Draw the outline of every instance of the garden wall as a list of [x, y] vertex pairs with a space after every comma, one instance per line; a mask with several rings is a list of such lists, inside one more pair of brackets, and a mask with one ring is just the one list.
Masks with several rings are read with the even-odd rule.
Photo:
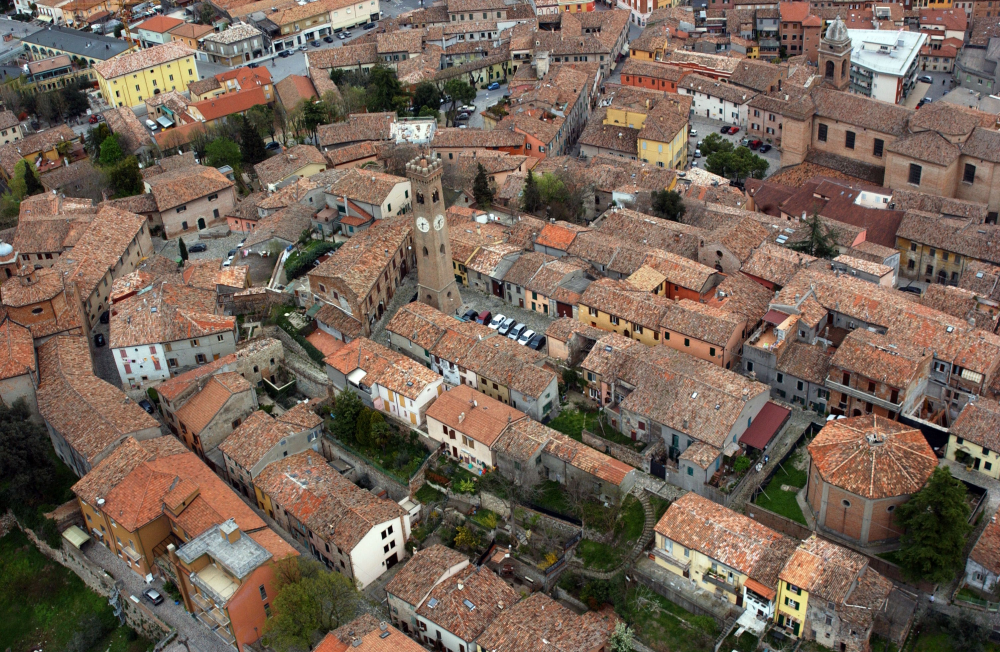
[[688, 611], [696, 615], [708, 616], [714, 619], [720, 626], [724, 624], [726, 615], [716, 613], [705, 608], [688, 599], [682, 594], [676, 591], [667, 585], [647, 576], [637, 567], [632, 574], [635, 580], [653, 591], [659, 595], [676, 604]]
[[383, 471], [329, 437], [322, 437], [322, 451], [327, 460], [343, 459], [352, 464], [359, 474], [368, 475], [373, 483], [385, 489], [389, 496], [396, 502], [408, 497], [412, 494], [409, 486], [397, 478]]
[[[648, 473], [650, 469], [649, 456], [638, 452], [631, 448], [603, 438], [584, 429], [581, 434], [583, 443], [627, 464]], [[657, 445], [655, 443], [646, 447], [646, 452]]]
[[751, 518], [771, 528], [800, 540], [804, 540], [813, 534], [812, 530], [805, 526], [784, 516], [763, 508], [756, 504], [752, 503], [746, 506], [746, 515]]

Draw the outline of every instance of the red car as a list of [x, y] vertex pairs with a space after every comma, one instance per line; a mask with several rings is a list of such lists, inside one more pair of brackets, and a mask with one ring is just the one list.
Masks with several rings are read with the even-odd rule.
[[750, 142], [750, 149], [755, 150], [757, 150], [763, 143], [760, 139], [755, 139]]
[[738, 126], [733, 126], [729, 128], [729, 135], [733, 135], [738, 133], [740, 129]]
[[98, 116], [96, 115], [91, 115], [89, 118], [89, 123], [91, 124], [95, 124], [99, 122]]

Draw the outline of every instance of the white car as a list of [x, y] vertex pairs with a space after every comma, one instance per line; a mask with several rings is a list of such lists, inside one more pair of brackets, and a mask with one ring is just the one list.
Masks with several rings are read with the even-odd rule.
[[227, 267], [231, 266], [234, 256], [229, 256], [227, 260], [223, 263], [223, 267]]
[[530, 340], [534, 337], [536, 333], [532, 330], [529, 329], [524, 331], [517, 340], [517, 343], [522, 346], [527, 345]]
[[500, 325], [507, 319], [503, 314], [497, 314], [488, 325], [489, 329], [495, 330], [499, 329]]

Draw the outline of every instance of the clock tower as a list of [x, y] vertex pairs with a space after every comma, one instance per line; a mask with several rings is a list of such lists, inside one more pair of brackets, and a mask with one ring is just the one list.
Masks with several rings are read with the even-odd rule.
[[454, 274], [446, 219], [441, 180], [443, 171], [441, 161], [433, 158], [419, 157], [406, 164], [406, 175], [410, 179], [414, 198], [414, 227], [413, 239], [416, 256], [418, 276], [418, 300], [452, 316], [456, 316], [462, 305], [462, 301]]

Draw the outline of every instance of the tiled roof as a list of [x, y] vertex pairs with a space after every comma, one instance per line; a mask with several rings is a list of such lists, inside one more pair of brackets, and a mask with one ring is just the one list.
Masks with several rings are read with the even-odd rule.
[[216, 168], [197, 165], [183, 167], [168, 171], [145, 181], [156, 200], [158, 209], [162, 212], [231, 187], [235, 184], [219, 172]]
[[221, 96], [196, 102], [190, 105], [194, 109], [196, 109], [207, 122], [235, 114], [244, 112], [255, 106], [268, 103], [268, 99], [262, 87], [251, 87], [251, 88], [225, 94]]
[[37, 381], [37, 369], [32, 335], [28, 329], [11, 321], [3, 314], [0, 323], [0, 380], [18, 377], [30, 373], [34, 374]]
[[220, 32], [214, 32], [204, 37], [204, 40], [224, 44], [231, 44], [261, 35], [261, 31], [255, 27], [245, 23], [236, 23]]
[[995, 519], [991, 519], [987, 524], [968, 557], [973, 561], [979, 564], [993, 574], [1000, 574], [1000, 524]]
[[315, 648], [313, 652], [423, 652], [423, 648], [412, 639], [388, 623], [379, 621], [373, 616], [366, 613], [326, 635]]
[[822, 118], [827, 118], [879, 132], [900, 137], [904, 135], [908, 121], [914, 114], [914, 110], [849, 93], [845, 93], [824, 88], [818, 88], [811, 94], [816, 115]]
[[673, 503], [655, 526], [655, 532], [689, 549], [695, 550], [726, 566], [730, 567], [758, 582], [770, 590], [776, 590], [779, 573], [793, 553], [797, 544], [796, 540], [773, 530], [748, 517], [726, 508], [693, 492], [689, 492]]
[[525, 135], [509, 129], [496, 128], [489, 131], [475, 129], [439, 128], [435, 132], [431, 145], [432, 148], [499, 148], [503, 147], [516, 148], [524, 147]]
[[850, 593], [854, 583], [867, 568], [867, 559], [861, 554], [832, 543], [813, 534], [809, 539], [800, 543], [780, 574], [780, 579], [809, 592], [810, 596], [833, 602], [838, 605], [844, 601]]
[[155, 281], [147, 292], [135, 295], [113, 305], [110, 325], [109, 346], [115, 349], [176, 341], [221, 334], [235, 329], [235, 318], [216, 315], [216, 291], [190, 287], [171, 280]]
[[590, 284], [581, 298], [579, 303], [581, 312], [584, 306], [593, 308], [644, 327], [656, 330], [671, 301], [660, 295], [653, 295], [649, 291], [636, 289], [626, 281], [603, 278]]
[[829, 421], [808, 446], [811, 461], [825, 482], [866, 499], [872, 500], [909, 495], [921, 489], [937, 466], [937, 457], [920, 431], [876, 415]]
[[183, 23], [169, 30], [169, 33], [184, 38], [199, 39], [207, 34], [215, 32], [211, 25], [200, 25], [192, 23]]
[[10, 129], [18, 126], [20, 122], [16, 114], [9, 110], [2, 110], [0, 113], [0, 129]]
[[147, 221], [144, 217], [107, 205], [102, 205], [98, 213], [71, 251], [61, 256], [53, 267], [66, 279], [75, 281], [85, 296], [90, 296], [107, 273], [118, 265]]
[[209, 424], [232, 397], [237, 394], [251, 391], [253, 387], [241, 376], [234, 372], [226, 372], [212, 376], [202, 389], [187, 400], [176, 412], [177, 418], [193, 433], [197, 435]]
[[361, 380], [368, 386], [378, 385], [415, 401], [428, 385], [441, 381], [440, 377], [429, 369], [405, 356], [363, 337], [351, 342], [334, 354], [323, 361], [346, 376], [357, 369], [366, 372]]
[[[326, 260], [309, 273], [310, 283], [315, 279], [327, 278], [340, 279], [352, 290], [359, 301], [367, 297], [393, 256], [411, 235], [410, 219], [404, 220], [380, 220], [361, 233], [355, 236]], [[387, 248], [391, 254], [384, 254]]]
[[800, 379], [818, 385], [823, 386], [829, 371], [832, 356], [824, 346], [810, 345], [799, 342], [789, 342], [780, 352], [780, 356], [777, 362], [777, 370], [794, 378]]
[[742, 331], [745, 322], [740, 318], [720, 309], [686, 299], [682, 299], [667, 306], [659, 322], [663, 329], [689, 336], [724, 348], [732, 339], [734, 334]]
[[555, 339], [564, 342], [568, 341], [574, 334], [580, 333], [585, 337], [596, 341], [607, 333], [591, 326], [571, 317], [563, 317], [551, 323], [547, 328], [545, 332], [546, 337], [550, 339]]
[[137, 25], [134, 29], [143, 30], [155, 33], [164, 33], [184, 23], [182, 20], [166, 16], [157, 15]]
[[153, 146], [153, 140], [149, 133], [136, 116], [130, 107], [120, 107], [103, 112], [110, 130], [119, 136], [123, 149], [130, 154], [138, 152], [141, 148]]
[[495, 652], [524, 652], [530, 650], [550, 650], [554, 652], [571, 652], [600, 649], [605, 646], [617, 620], [610, 611], [588, 612], [581, 616], [543, 593], [537, 591], [504, 611], [480, 636], [477, 643], [481, 648]]
[[495, 443], [493, 449], [496, 454], [505, 456], [524, 463], [538, 451], [547, 444], [551, 436], [552, 429], [532, 419], [523, 419], [512, 423]]
[[920, 369], [931, 354], [920, 346], [914, 346], [907, 342], [900, 342], [890, 335], [883, 335], [862, 329], [857, 329], [848, 334], [834, 355], [831, 362], [834, 367], [883, 383], [891, 387], [904, 390], [918, 379]]
[[305, 403], [301, 403], [276, 418], [261, 410], [254, 412], [220, 444], [218, 449], [245, 469], [253, 469], [269, 451], [283, 439], [321, 425], [323, 421]]
[[[131, 437], [126, 437], [113, 452], [76, 483], [71, 488], [78, 497], [91, 505], [96, 505], [98, 499], [104, 497], [130, 473], [151, 455], [151, 451], [147, 449], [152, 440], [140, 442]], [[173, 449], [171, 454], [177, 454], [186, 450], [181, 442], [173, 437], [159, 437], [165, 441], [157, 443], [159, 448]]]
[[324, 70], [352, 66], [357, 66], [359, 61], [362, 65], [373, 65], [379, 60], [376, 42], [347, 45], [335, 48], [322, 49], [308, 53], [309, 66]]
[[390, 581], [386, 586], [385, 591], [414, 607], [423, 603], [429, 593], [442, 579], [448, 572], [457, 566], [469, 563], [469, 559], [464, 554], [440, 544], [436, 544], [415, 552], [412, 557]]
[[693, 260], [677, 255], [668, 251], [651, 251], [644, 265], [662, 275], [667, 283], [675, 285], [701, 293], [717, 276], [716, 270]]
[[297, 107], [300, 102], [314, 99], [318, 97], [317, 91], [309, 77], [298, 75], [289, 75], [276, 83], [275, 88], [282, 104], [287, 107]]
[[426, 416], [434, 419], [490, 448], [510, 422], [525, 418], [525, 414], [464, 384], [459, 385], [439, 396], [427, 411]]
[[404, 510], [393, 501], [380, 498], [374, 494], [357, 486], [330, 466], [319, 452], [307, 451], [280, 460], [267, 466], [256, 479], [255, 484], [285, 511], [293, 516], [319, 536], [330, 541], [343, 551], [351, 552], [372, 529], [386, 522], [405, 516]]
[[314, 211], [311, 206], [300, 204], [293, 204], [259, 220], [254, 230], [246, 239], [244, 246], [248, 247], [260, 244], [276, 238], [288, 243], [296, 242], [304, 230], [310, 228], [312, 218]]
[[207, 364], [195, 368], [166, 380], [156, 387], [158, 394], [169, 401], [173, 401], [179, 396], [206, 376], [216, 373], [221, 369], [234, 369], [238, 354], [229, 354]]
[[39, 411], [46, 422], [68, 442], [81, 456], [90, 461], [129, 434], [152, 428], [158, 429], [160, 424], [119, 389], [94, 375], [86, 337], [60, 335], [47, 340], [38, 350], [39, 375], [41, 383], [36, 393]]
[[773, 283], [779, 286], [783, 286], [791, 280], [799, 269], [816, 261], [815, 257], [779, 246], [769, 242], [766, 242], [754, 250], [749, 259], [745, 261], [741, 269], [742, 272]]
[[723, 81], [717, 81], [712, 78], [693, 73], [687, 75], [678, 83], [678, 87], [687, 89], [695, 93], [704, 93], [738, 105], [742, 105], [752, 100], [756, 93], [743, 87]]
[[547, 454], [563, 461], [599, 479], [620, 487], [628, 474], [634, 471], [633, 467], [581, 443], [559, 432], [550, 429], [549, 440], [544, 449]]
[[475, 641], [484, 630], [506, 609], [518, 601], [519, 594], [487, 567], [468, 566], [432, 588], [427, 598], [416, 610], [417, 615], [431, 622], [460, 639], [468, 642]]
[[378, 54], [387, 54], [403, 52], [411, 54], [419, 54], [422, 50], [422, 30], [411, 29], [409, 30], [399, 30], [377, 34], [376, 43], [376, 50]]
[[335, 123], [330, 125], [322, 125], [318, 127], [318, 141], [320, 146], [325, 149], [334, 146], [366, 141], [382, 141], [391, 139], [391, 127], [395, 120], [395, 115], [391, 113], [374, 113], [370, 114], [350, 114], [346, 122]]
[[995, 401], [979, 398], [975, 402], [967, 404], [953, 424], [950, 430], [951, 435], [964, 439], [980, 446], [994, 451], [1000, 449], [1000, 406]]
[[17, 162], [36, 153], [52, 151], [61, 141], [79, 142], [79, 138], [68, 125], [61, 123], [55, 127], [28, 135], [19, 141], [3, 145], [0, 149], [0, 164], [9, 177], [13, 177]]
[[756, 220], [749, 218], [735, 220], [707, 235], [705, 239], [706, 243], [720, 243], [731, 253], [741, 261], [747, 261], [755, 248], [761, 245], [769, 235], [766, 229]]
[[196, 52], [180, 42], [170, 42], [146, 49], [130, 52], [110, 60], [101, 62], [93, 66], [95, 70], [103, 79], [108, 80], [137, 72], [188, 57], [192, 57]]
[[315, 147], [311, 145], [296, 145], [255, 165], [254, 169], [262, 185], [279, 183], [308, 165], [322, 165], [325, 169], [326, 161], [321, 152]]
[[372, 170], [351, 168], [337, 180], [330, 185], [327, 191], [330, 195], [346, 197], [354, 201], [379, 206], [386, 200], [396, 186], [400, 184], [410, 184], [408, 179]]

